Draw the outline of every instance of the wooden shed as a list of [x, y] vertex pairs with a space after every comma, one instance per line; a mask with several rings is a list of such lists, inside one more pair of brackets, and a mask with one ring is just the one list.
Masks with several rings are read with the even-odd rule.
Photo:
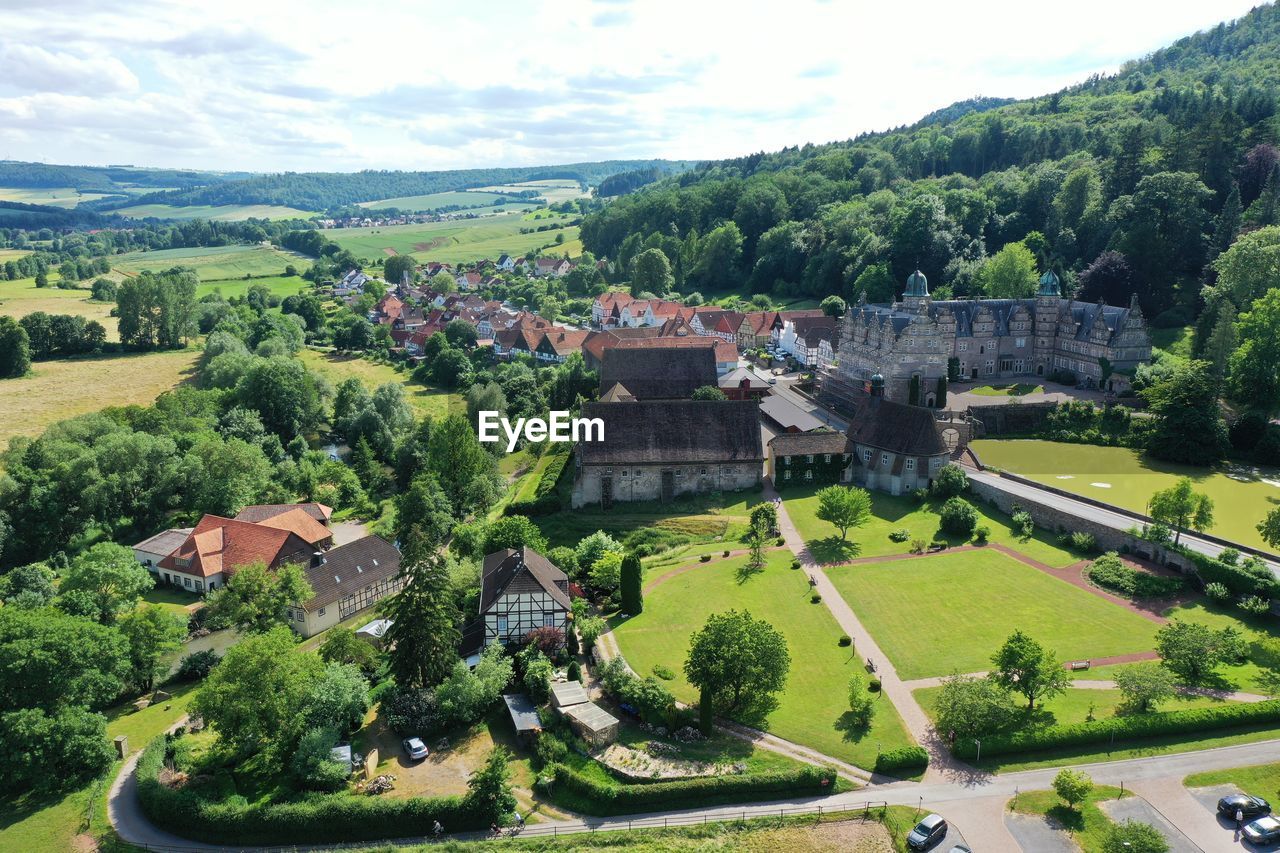
[[557, 709], [563, 709], [575, 705], [585, 703], [590, 701], [589, 697], [581, 682], [572, 680], [564, 682], [551, 684], [551, 705]]
[[596, 704], [590, 701], [561, 708], [561, 712], [570, 723], [575, 732], [593, 747], [599, 747], [613, 742], [617, 738], [619, 729], [619, 720], [611, 714]]

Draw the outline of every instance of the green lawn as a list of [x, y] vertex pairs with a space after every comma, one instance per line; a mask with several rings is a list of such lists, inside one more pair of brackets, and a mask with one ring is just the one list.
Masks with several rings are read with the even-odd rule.
[[[872, 490], [872, 517], [866, 524], [849, 532], [848, 542], [842, 543], [834, 526], [816, 517], [818, 487], [789, 488], [782, 492], [787, 513], [819, 563], [842, 562], [857, 558], [909, 553], [912, 538], [930, 542], [939, 539], [951, 545], [963, 544], [965, 540], [939, 533], [939, 518], [931, 503], [921, 505], [907, 497], [894, 496]], [[982, 524], [990, 528], [990, 541], [1009, 546], [1034, 559], [1054, 567], [1064, 567], [1081, 559], [1058, 545], [1051, 534], [1039, 529], [1029, 541], [1014, 536], [1008, 517], [993, 508], [975, 502]], [[888, 538], [890, 533], [905, 527], [911, 534], [906, 542], [894, 542]]]
[[428, 387], [412, 379], [409, 371], [400, 372], [390, 365], [353, 355], [342, 355], [303, 348], [298, 355], [306, 366], [322, 375], [335, 385], [352, 376], [360, 378], [371, 392], [378, 386], [390, 382], [399, 382], [404, 386], [406, 397], [418, 416], [438, 418], [454, 412], [465, 411], [465, 403], [460, 395]]
[[1274, 802], [1280, 799], [1280, 764], [1263, 764], [1244, 767], [1198, 773], [1186, 777], [1183, 784], [1187, 787], [1204, 787], [1216, 785], [1233, 784], [1246, 793], [1264, 798]]
[[[271, 294], [282, 298], [302, 292], [311, 292], [313, 288], [312, 284], [299, 276], [274, 275], [249, 279], [241, 279], [206, 281], [197, 286], [196, 295], [199, 299], [211, 293], [217, 292], [227, 299], [243, 296], [247, 293], [250, 287], [267, 287]], [[300, 261], [294, 263], [300, 271], [307, 266], [306, 262]]]
[[1191, 358], [1194, 333], [1194, 326], [1171, 328], [1153, 328], [1150, 332], [1152, 346], [1170, 353], [1183, 358]]
[[902, 676], [906, 680], [988, 670], [991, 657], [1010, 633], [1020, 629], [1040, 641], [1065, 661], [1152, 650], [1155, 625], [1140, 616], [994, 550], [978, 550], [874, 564], [828, 568], [828, 576]]
[[1100, 853], [1107, 832], [1113, 823], [1098, 806], [1099, 802], [1130, 796], [1128, 792], [1109, 786], [1096, 786], [1085, 800], [1072, 809], [1053, 791], [1031, 791], [1019, 793], [1009, 804], [1010, 810], [1022, 814], [1047, 816], [1066, 830], [1085, 853]]
[[873, 766], [879, 745], [884, 751], [912, 743], [890, 701], [880, 700], [869, 731], [851, 731], [843, 719], [848, 710], [846, 684], [853, 673], [862, 671], [862, 661], [855, 649], [837, 646], [841, 631], [825, 605], [810, 603], [810, 591], [804, 573], [789, 569], [790, 554], [772, 553], [764, 570], [744, 577], [745, 557], [701, 565], [662, 583], [646, 596], [644, 612], [614, 628], [622, 652], [636, 672], [647, 673], [660, 663], [678, 674], [668, 685], [680, 700], [695, 701], [697, 691], [684, 680], [682, 668], [688, 649], [688, 639], [712, 614], [736, 608], [768, 621], [785, 636], [791, 655], [791, 671], [778, 708], [768, 717], [767, 729], [780, 736], [866, 768]]
[[161, 271], [180, 266], [193, 267], [202, 282], [232, 279], [242, 279], [246, 276], [282, 276], [286, 265], [293, 265], [301, 272], [306, 266], [306, 262], [293, 255], [263, 245], [232, 245], [217, 247], [202, 247], [132, 252], [116, 256], [112, 260], [113, 268], [121, 272], [135, 274], [144, 270]]
[[689, 497], [666, 503], [651, 502], [619, 503], [607, 511], [597, 507], [586, 507], [532, 518], [552, 546], [574, 546], [582, 538], [602, 529], [621, 540], [631, 537], [637, 542], [655, 542], [671, 546], [709, 542], [726, 543], [724, 547], [737, 548], [744, 547], [739, 541], [747, 526], [750, 507], [761, 501], [761, 494], [758, 490]]
[[[360, 257], [376, 259], [395, 254], [412, 254], [420, 261], [436, 261], [457, 263], [489, 258], [495, 259], [503, 253], [519, 256], [536, 248], [544, 248], [557, 255], [564, 253], [555, 243], [557, 234], [563, 234], [565, 242], [577, 240], [578, 227], [567, 227], [559, 230], [520, 234], [521, 229], [535, 227], [520, 214], [516, 213], [472, 219], [382, 227], [331, 229], [322, 231], [327, 237]], [[552, 213], [541, 224], [568, 221], [569, 217]]]
[[1007, 440], [985, 439], [973, 441], [971, 445], [985, 464], [1011, 471], [1041, 483], [1143, 513], [1153, 492], [1171, 486], [1180, 477], [1191, 477], [1197, 490], [1206, 493], [1215, 503], [1215, 523], [1208, 532], [1256, 548], [1268, 548], [1256, 530], [1257, 523], [1280, 502], [1280, 470], [1238, 465], [1220, 466], [1211, 470], [1152, 460], [1135, 450], [1034, 440]]
[[153, 217], [163, 219], [181, 220], [204, 219], [214, 221], [243, 221], [251, 218], [264, 219], [308, 219], [316, 215], [315, 213], [285, 206], [258, 204], [226, 205], [209, 206], [205, 205], [176, 206], [154, 203], [133, 206], [112, 211], [120, 215], [138, 218]]
[[1019, 383], [1015, 384], [985, 385], [967, 389], [966, 393], [970, 393], [982, 396], [1017, 397], [1035, 393], [1041, 393], [1045, 390], [1042, 385], [1027, 383]]

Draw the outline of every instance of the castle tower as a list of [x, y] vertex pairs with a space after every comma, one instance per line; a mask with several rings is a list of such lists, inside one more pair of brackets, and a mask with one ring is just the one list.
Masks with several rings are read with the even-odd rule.
[[930, 300], [927, 277], [918, 269], [907, 278], [903, 301], [904, 310], [918, 311], [927, 306]]
[[1058, 321], [1062, 303], [1060, 280], [1050, 268], [1039, 278], [1039, 288], [1035, 302], [1033, 327], [1034, 331], [1033, 361], [1036, 375], [1045, 376], [1053, 372], [1053, 357]]

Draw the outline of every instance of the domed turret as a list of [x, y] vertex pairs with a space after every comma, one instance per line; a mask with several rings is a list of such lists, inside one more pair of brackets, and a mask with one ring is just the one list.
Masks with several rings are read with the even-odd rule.
[[882, 397], [884, 393], [885, 379], [879, 372], [873, 374], [870, 380], [870, 392], [873, 397]]
[[1058, 276], [1054, 273], [1052, 269], [1048, 269], [1039, 279], [1039, 296], [1044, 297], [1061, 297], [1060, 282]]
[[904, 296], [909, 297], [929, 297], [927, 277], [918, 269], [908, 277], [906, 289]]

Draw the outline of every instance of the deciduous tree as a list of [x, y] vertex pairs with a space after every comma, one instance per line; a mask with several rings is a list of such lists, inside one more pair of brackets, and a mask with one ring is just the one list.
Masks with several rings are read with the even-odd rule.
[[1043, 648], [1038, 642], [1020, 631], [1015, 631], [991, 659], [994, 667], [991, 677], [995, 682], [1006, 689], [1022, 694], [1028, 701], [1028, 709], [1033, 709], [1037, 700], [1050, 698], [1063, 692], [1070, 685], [1070, 677], [1052, 652]]
[[847, 530], [863, 525], [870, 516], [871, 500], [869, 493], [865, 489], [836, 485], [822, 488], [817, 494], [818, 502], [816, 517], [832, 524], [840, 531], [841, 541], [847, 540]]
[[707, 703], [721, 714], [746, 714], [761, 718], [776, 706], [776, 695], [785, 685], [791, 659], [785, 640], [767, 621], [754, 619], [749, 612], [730, 611], [710, 616], [702, 629], [693, 636], [684, 669], [689, 682], [700, 689], [700, 704]]

